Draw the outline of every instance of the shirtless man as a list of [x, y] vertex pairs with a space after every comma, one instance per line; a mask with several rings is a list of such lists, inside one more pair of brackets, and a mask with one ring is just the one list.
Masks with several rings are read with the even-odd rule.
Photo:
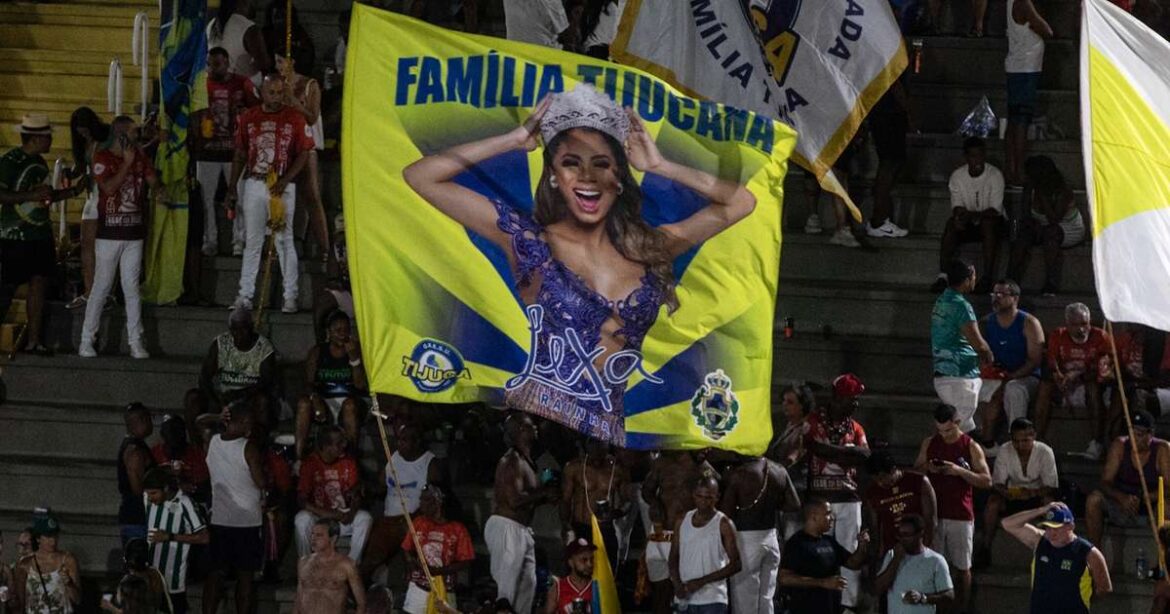
[[563, 473], [560, 510], [564, 543], [572, 543], [577, 537], [593, 543], [590, 515], [596, 516], [601, 530], [607, 554], [612, 568], [616, 568], [618, 545], [614, 521], [625, 516], [629, 512], [631, 501], [628, 495], [629, 478], [626, 469], [618, 464], [609, 444], [595, 439], [589, 439], [585, 444], [585, 455], [567, 464]]
[[497, 599], [506, 599], [515, 606], [515, 612], [531, 613], [536, 589], [535, 556], [535, 543], [530, 526], [536, 506], [557, 501], [559, 493], [555, 486], [541, 484], [536, 467], [531, 455], [533, 443], [537, 436], [537, 429], [531, 417], [516, 411], [505, 420], [505, 435], [510, 446], [496, 466], [492, 516], [485, 523], [484, 537], [489, 551], [491, 576], [497, 585]]
[[614, 521], [619, 547], [619, 561], [624, 563], [628, 556], [634, 527], [640, 520], [644, 534], [648, 535], [653, 531], [649, 515], [649, 506], [642, 496], [642, 486], [658, 453], [642, 450], [618, 449], [614, 453], [619, 466], [627, 471], [629, 477], [628, 496], [633, 508], [628, 514]]
[[673, 534], [672, 530], [693, 507], [692, 489], [704, 475], [718, 477], [717, 471], [694, 451], [661, 451], [643, 483], [642, 495], [650, 507], [650, 518], [654, 529], [648, 537], [646, 556], [648, 577], [653, 587], [652, 611], [656, 614], [670, 613], [674, 589], [670, 580], [669, 559]]
[[730, 579], [732, 609], [738, 614], [771, 614], [780, 560], [780, 547], [776, 527], [777, 511], [798, 512], [801, 505], [796, 489], [786, 470], [776, 462], [761, 457], [740, 457], [741, 462], [726, 474], [726, 487], [718, 508], [733, 521], [736, 530], [738, 546], [743, 568]]
[[313, 524], [310, 534], [311, 554], [302, 557], [298, 563], [298, 585], [295, 600], [293, 614], [346, 614], [347, 586], [352, 591], [356, 605], [355, 614], [364, 614], [366, 610], [366, 596], [356, 564], [346, 556], [335, 551], [336, 541], [340, 533], [340, 525], [334, 520], [322, 519]]

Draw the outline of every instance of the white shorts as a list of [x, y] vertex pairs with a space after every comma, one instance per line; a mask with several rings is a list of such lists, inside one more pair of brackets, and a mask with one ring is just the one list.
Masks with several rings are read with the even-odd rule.
[[967, 433], [977, 428], [973, 419], [979, 402], [982, 380], [978, 378], [967, 378], [944, 376], [936, 376], [933, 381], [936, 392], [940, 400], [944, 403], [955, 407], [962, 422], [960, 426], [962, 432]]
[[939, 519], [935, 531], [935, 536], [932, 549], [942, 554], [949, 564], [956, 569], [965, 571], [971, 568], [973, 545], [974, 521]]
[[646, 546], [645, 555], [648, 579], [652, 582], [660, 582], [670, 579], [669, 559], [672, 547], [672, 543], [668, 540], [666, 541], [648, 541]]
[[97, 189], [93, 189], [89, 193], [84, 204], [81, 218], [83, 221], [88, 220], [95, 220], [99, 219], [98, 206], [98, 193]]
[[[408, 585], [402, 610], [408, 614], [426, 614], [430, 592], [420, 587], [413, 582], [408, 582]], [[457, 604], [456, 596], [453, 590], [454, 587], [447, 587], [446, 600], [447, 604], [454, 608]]]
[[1002, 402], [1003, 411], [1009, 424], [1017, 418], [1026, 418], [1031, 400], [1035, 397], [1039, 384], [1039, 379], [1033, 375], [1010, 380], [1004, 385], [1005, 380], [993, 379], [982, 379], [979, 395], [979, 401], [985, 403], [990, 402], [996, 393], [1003, 387], [1004, 391]]

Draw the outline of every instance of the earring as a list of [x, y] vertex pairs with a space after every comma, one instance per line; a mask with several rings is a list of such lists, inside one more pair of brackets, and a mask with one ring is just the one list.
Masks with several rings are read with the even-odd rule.
[[551, 187], [555, 189], [559, 187], [558, 183], [555, 177], [556, 176], [550, 176], [548, 181], [550, 186]]
[[619, 183], [617, 191], [617, 193], [619, 196], [623, 194], [624, 190], [624, 184]]

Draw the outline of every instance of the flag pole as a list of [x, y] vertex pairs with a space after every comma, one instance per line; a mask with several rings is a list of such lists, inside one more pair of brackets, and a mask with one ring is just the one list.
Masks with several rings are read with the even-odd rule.
[[384, 422], [387, 417], [379, 408], [378, 394], [371, 391], [373, 409], [371, 413], [376, 418], [382, 446], [386, 459], [388, 472], [394, 483], [394, 489], [401, 507], [407, 525], [408, 531], [414, 545], [416, 554], [427, 582], [433, 592], [436, 586], [422, 549], [421, 544], [410, 514], [407, 510], [406, 499], [395, 467], [392, 461], [392, 452], [389, 446], [386, 428]]
[[[1117, 383], [1116, 390], [1121, 397], [1123, 413], [1129, 438], [1130, 450], [1134, 467], [1142, 467], [1138, 453], [1129, 405], [1122, 378], [1121, 365], [1114, 336], [1112, 322], [1106, 319], [1106, 326], [1109, 339], [1115, 379]], [[1166, 570], [1166, 555], [1164, 547], [1159, 538], [1158, 531], [1162, 518], [1155, 518], [1155, 510], [1150, 500], [1149, 486], [1143, 473], [1139, 471], [1139, 477], [1143, 498], [1157, 550], [1159, 565], [1159, 569]], [[1163, 509], [1163, 502], [1159, 500], [1158, 510]], [[1098, 411], [1104, 411], [1104, 407], [1099, 407]]]

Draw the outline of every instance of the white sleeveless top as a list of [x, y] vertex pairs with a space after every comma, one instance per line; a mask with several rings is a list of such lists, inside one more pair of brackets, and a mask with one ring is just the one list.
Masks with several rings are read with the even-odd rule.
[[1016, 23], [1012, 16], [1013, 6], [1019, 0], [1009, 0], [1007, 10], [1007, 26], [1006, 31], [1008, 42], [1008, 51], [1005, 60], [1005, 72], [1010, 73], [1038, 73], [1042, 71], [1043, 58], [1045, 46], [1044, 40], [1026, 24]]
[[230, 59], [230, 72], [243, 76], [251, 78], [257, 71], [253, 64], [253, 59], [246, 49], [244, 42], [246, 32], [255, 25], [253, 21], [235, 12], [230, 16], [219, 37], [213, 36], [214, 17], [208, 24], [206, 33], [208, 41], [208, 48], [221, 47], [227, 51]]
[[[391, 462], [396, 470], [406, 504], [406, 513], [412, 514], [416, 512], [420, 506], [421, 492], [427, 485], [427, 479], [429, 464], [436, 457], [432, 452], [426, 451], [417, 459], [413, 461], [406, 461], [396, 450], [391, 457]], [[404, 514], [394, 483], [394, 476], [388, 464], [386, 468], [386, 477], [388, 490], [385, 500], [384, 516], [400, 516]]]
[[[700, 528], [693, 527], [693, 516], [697, 510], [692, 510], [684, 516], [679, 537], [680, 554], [679, 559], [680, 578], [684, 582], [702, 577], [726, 566], [729, 562], [729, 558], [723, 547], [720, 529], [724, 514], [716, 510], [714, 517], [707, 524]], [[727, 581], [722, 580], [704, 585], [687, 599], [688, 605], [725, 604], [729, 603]]]
[[213, 502], [211, 514], [211, 524], [218, 526], [248, 528], [262, 526], [262, 492], [254, 483], [245, 458], [244, 450], [248, 440], [244, 437], [227, 441], [223, 440], [221, 435], [217, 434], [210, 441], [207, 456], [207, 464], [210, 475]]

